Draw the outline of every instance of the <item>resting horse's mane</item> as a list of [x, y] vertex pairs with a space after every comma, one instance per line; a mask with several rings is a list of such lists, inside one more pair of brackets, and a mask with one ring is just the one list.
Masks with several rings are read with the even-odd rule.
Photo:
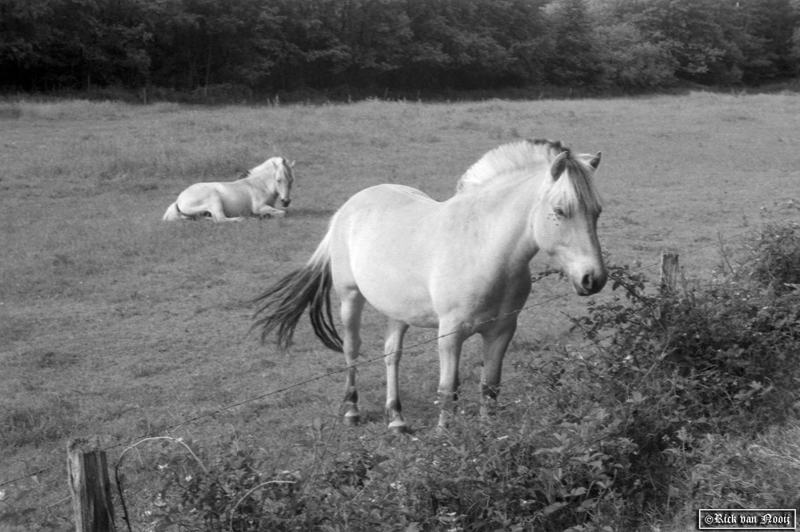
[[[265, 165], [273, 159], [269, 159], [260, 165], [242, 172], [238, 177], [238, 179], [243, 179], [253, 176], [255, 171], [263, 171]], [[286, 159], [280, 157], [276, 157], [281, 160], [281, 165], [287, 166]]]
[[[602, 210], [600, 198], [593, 181], [592, 172], [587, 162], [560, 142], [543, 139], [534, 139], [516, 142], [500, 146], [488, 152], [462, 175], [457, 184], [457, 194], [467, 193], [478, 189], [492, 182], [498, 177], [511, 172], [545, 164], [549, 166], [561, 153], [565, 154], [563, 160], [553, 172], [557, 182], [550, 191], [551, 196], [558, 199], [567, 215], [577, 209], [598, 213]], [[558, 179], [566, 170], [570, 179]]]

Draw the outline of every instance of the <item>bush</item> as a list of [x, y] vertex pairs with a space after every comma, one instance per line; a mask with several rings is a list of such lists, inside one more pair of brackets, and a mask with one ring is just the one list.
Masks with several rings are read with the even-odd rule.
[[[317, 529], [331, 508], [320, 511], [314, 503], [315, 499], [307, 496], [301, 488], [304, 484], [298, 471], [269, 471], [269, 456], [261, 449], [240, 449], [236, 442], [213, 449], [213, 453], [194, 442], [160, 437], [161, 450], [157, 465], [160, 476], [159, 489], [154, 493], [148, 510], [143, 514], [153, 521], [147, 529], [153, 532], [176, 530], [237, 531], [252, 531], [269, 530], [280, 531]], [[187, 452], [174, 452], [174, 442], [181, 443]]]
[[343, 433], [345, 449], [337, 452], [318, 475], [311, 466], [304, 471], [263, 473], [267, 462], [262, 454], [230, 447], [217, 449], [212, 462], [207, 451], [190, 442], [192, 453], [163, 452], [160, 462], [161, 484], [144, 515], [153, 519], [149, 531], [205, 530], [214, 531], [296, 530], [351, 531], [465, 530], [535, 530], [552, 531], [609, 530], [618, 517], [612, 479], [620, 466], [612, 457], [630, 452], [630, 442], [613, 437], [616, 426], [600, 408], [577, 422], [548, 427], [531, 425], [526, 409], [517, 407], [479, 424], [473, 416], [459, 417], [448, 434], [407, 438], [391, 435]]
[[[558, 380], [551, 384], [551, 393], [564, 409], [589, 402], [606, 408], [622, 429], [614, 436], [629, 439], [637, 450], [615, 461], [627, 464], [616, 477], [614, 486], [625, 502], [628, 525], [634, 528], [646, 514], [667, 515], [690, 502], [699, 487], [698, 468], [716, 452], [697, 448], [709, 438], [752, 438], [771, 427], [796, 417], [800, 404], [796, 385], [800, 378], [800, 293], [793, 277], [797, 272], [800, 237], [796, 224], [769, 223], [750, 239], [740, 258], [723, 257], [723, 264], [737, 263], [711, 281], [682, 279], [679, 287], [664, 293], [650, 286], [642, 274], [627, 266], [610, 266], [611, 289], [622, 291], [610, 303], [590, 304], [588, 315], [572, 320], [585, 345], [580, 351], [563, 345], [553, 348], [548, 364], [557, 368]], [[761, 500], [752, 498], [752, 508]]]
[[764, 226], [760, 233], [749, 241], [747, 248], [748, 253], [743, 264], [731, 273], [739, 277], [746, 275], [758, 285], [768, 288], [779, 295], [800, 291], [800, 232], [797, 224], [783, 224], [771, 222]]

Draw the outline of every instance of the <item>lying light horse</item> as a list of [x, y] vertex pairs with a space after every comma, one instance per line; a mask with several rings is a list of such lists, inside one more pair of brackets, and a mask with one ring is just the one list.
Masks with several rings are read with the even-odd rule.
[[[385, 346], [387, 381], [386, 412], [390, 430], [403, 431], [406, 427], [398, 394], [398, 370], [404, 335], [410, 325], [438, 329], [440, 376], [438, 390], [442, 400], [438, 427], [445, 428], [459, 384], [458, 367], [463, 341], [477, 332], [483, 337], [482, 393], [486, 412], [499, 392], [503, 358], [516, 329], [518, 312], [523, 308], [532, 285], [529, 262], [540, 249], [555, 258], [565, 270], [579, 295], [591, 295], [603, 289], [607, 274], [595, 228], [602, 207], [592, 178], [601, 156], [575, 155], [559, 142], [536, 140], [505, 145], [488, 152], [461, 177], [455, 197], [439, 203], [416, 189], [394, 184], [377, 185], [355, 194], [333, 216], [327, 233], [306, 266], [284, 277], [255, 300], [259, 304], [254, 327], [262, 327], [262, 341], [276, 328], [278, 345], [287, 349], [297, 324], [307, 306], [316, 335], [329, 348], [344, 353], [349, 368], [346, 381], [345, 420], [354, 425], [359, 419], [354, 368], [361, 344], [359, 329], [362, 310], [366, 301], [389, 318]], [[330, 287], [340, 295], [344, 340], [337, 335], [331, 315]]]
[[284, 216], [287, 212], [273, 207], [279, 197], [284, 208], [288, 207], [291, 201], [291, 190], [294, 178], [292, 168], [295, 163], [280, 157], [273, 157], [256, 167], [242, 174], [239, 180], [231, 182], [214, 182], [193, 184], [183, 191], [175, 202], [169, 206], [163, 218], [164, 221], [170, 221], [199, 218], [209, 216], [215, 221], [240, 221], [252, 216], [261, 217]]

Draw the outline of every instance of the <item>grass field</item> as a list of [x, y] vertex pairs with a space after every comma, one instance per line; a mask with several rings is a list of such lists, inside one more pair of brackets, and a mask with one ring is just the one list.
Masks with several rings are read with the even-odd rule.
[[[288, 356], [248, 335], [252, 311], [247, 301], [279, 277], [305, 263], [324, 233], [329, 216], [352, 194], [370, 185], [391, 182], [417, 187], [440, 201], [452, 195], [459, 175], [490, 148], [524, 137], [559, 139], [581, 152], [604, 152], [597, 182], [606, 202], [597, 232], [613, 263], [641, 262], [655, 278], [661, 250], [677, 251], [689, 274], [708, 277], [717, 264], [719, 237], [735, 240], [759, 220], [761, 209], [798, 194], [800, 175], [800, 96], [790, 94], [742, 96], [696, 93], [690, 95], [633, 99], [435, 104], [369, 101], [351, 105], [199, 108], [165, 104], [130, 106], [113, 103], [8, 101], [0, 104], [0, 438], [0, 483], [46, 469], [40, 474], [0, 487], [0, 514], [8, 517], [27, 508], [46, 509], [64, 529], [69, 509], [64, 460], [65, 443], [73, 437], [97, 435], [117, 452], [143, 435], [248, 400], [245, 404], [181, 426], [170, 433], [202, 440], [230, 439], [276, 451], [275, 468], [292, 469], [317, 423], [333, 424], [344, 387], [341, 373], [263, 399], [251, 399], [302, 380], [343, 368], [344, 359], [323, 349], [304, 322]], [[276, 154], [296, 160], [293, 202], [286, 218], [233, 224], [160, 222], [163, 212], [183, 188], [197, 181], [226, 180]], [[561, 337], [569, 327], [563, 313], [579, 314], [587, 302], [572, 296], [569, 284], [549, 278], [534, 286], [529, 304], [563, 294], [571, 296], [524, 311], [503, 378], [514, 383], [513, 362], [535, 346]], [[427, 431], [436, 424], [435, 392], [438, 374], [434, 342], [409, 349], [402, 362], [401, 387], [406, 417], [416, 430]], [[360, 369], [361, 402], [370, 428], [382, 427], [383, 367], [379, 360]], [[364, 327], [364, 356], [380, 355], [384, 320], [368, 311]], [[469, 343], [462, 364], [465, 396], [477, 395], [476, 347]], [[433, 331], [411, 331], [408, 346], [434, 338]], [[516, 391], [512, 383], [503, 393], [511, 401]], [[534, 272], [546, 265], [537, 257]]]

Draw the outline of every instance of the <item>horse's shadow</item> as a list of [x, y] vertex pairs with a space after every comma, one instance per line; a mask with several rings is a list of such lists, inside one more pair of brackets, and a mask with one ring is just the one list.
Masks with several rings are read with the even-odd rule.
[[[302, 208], [293, 208], [287, 212], [285, 218], [296, 218], [305, 219], [330, 218], [337, 211], [334, 209]], [[189, 218], [191, 220], [197, 221], [200, 220], [211, 220], [212, 217], [210, 212], [205, 211]], [[276, 217], [269, 215], [264, 215], [262, 216], [253, 216], [252, 218], [260, 220], [269, 220]]]
[[335, 214], [336, 210], [334, 209], [324, 209], [308, 207], [302, 207], [298, 208], [291, 208], [287, 213], [285, 219], [296, 218], [309, 219], [324, 218], [330, 218]]

